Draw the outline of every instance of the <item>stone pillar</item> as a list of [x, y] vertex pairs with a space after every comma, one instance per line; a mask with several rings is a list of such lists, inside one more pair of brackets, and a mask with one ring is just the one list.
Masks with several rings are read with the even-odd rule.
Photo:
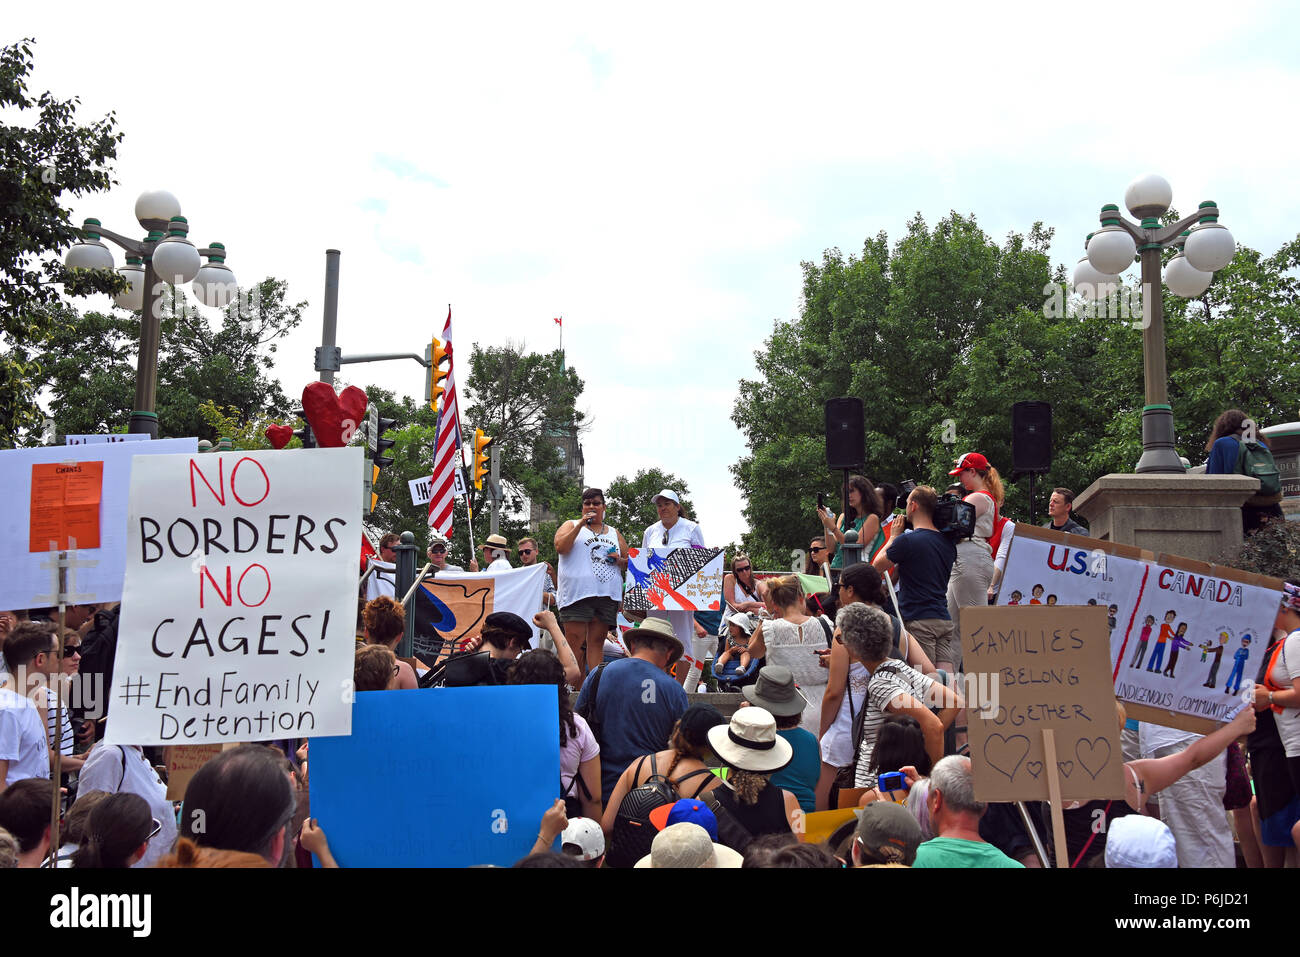
[[1241, 475], [1223, 475], [1146, 473], [1142, 474], [1105, 474], [1076, 498], [1072, 507], [1088, 521], [1091, 537], [1150, 550], [1157, 554], [1171, 554], [1214, 563], [1230, 550], [1240, 546], [1243, 540], [1241, 505], [1258, 490], [1258, 480]]

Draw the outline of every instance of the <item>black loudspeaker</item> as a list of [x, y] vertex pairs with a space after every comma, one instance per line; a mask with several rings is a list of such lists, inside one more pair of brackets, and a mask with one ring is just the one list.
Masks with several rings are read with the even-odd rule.
[[853, 397], [842, 397], [827, 400], [825, 404], [825, 428], [827, 465], [831, 469], [861, 469], [865, 461], [865, 440], [863, 403], [861, 399]]
[[1021, 401], [1013, 404], [1012, 411], [1013, 444], [1013, 471], [1020, 473], [1047, 473], [1051, 469], [1052, 451], [1052, 408], [1050, 403], [1039, 401]]

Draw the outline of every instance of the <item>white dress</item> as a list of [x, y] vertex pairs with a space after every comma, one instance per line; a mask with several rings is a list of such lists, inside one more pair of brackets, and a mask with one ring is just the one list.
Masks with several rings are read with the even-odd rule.
[[821, 702], [826, 690], [828, 671], [820, 666], [820, 657], [816, 652], [827, 648], [826, 632], [818, 618], [812, 617], [799, 626], [779, 618], [762, 622], [761, 628], [766, 649], [766, 665], [782, 665], [790, 670], [799, 689], [808, 702], [802, 717], [802, 725], [815, 734], [820, 722]]

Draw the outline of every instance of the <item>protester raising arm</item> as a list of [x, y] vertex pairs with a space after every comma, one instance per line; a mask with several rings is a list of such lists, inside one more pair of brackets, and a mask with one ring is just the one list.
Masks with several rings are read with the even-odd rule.
[[536, 626], [545, 630], [551, 637], [554, 644], [556, 655], [564, 669], [566, 682], [573, 688], [580, 688], [582, 683], [582, 672], [569, 644], [565, 639], [554, 612], [549, 610], [537, 612], [533, 617], [533, 622]]
[[301, 826], [299, 838], [300, 846], [316, 856], [322, 868], [340, 868], [330, 851], [325, 833], [320, 827], [317, 819], [309, 818]]
[[1132, 809], [1140, 812], [1148, 799], [1192, 771], [1210, 762], [1228, 747], [1233, 741], [1254, 731], [1256, 723], [1255, 709], [1246, 706], [1233, 720], [1210, 734], [1195, 741], [1183, 751], [1160, 758], [1135, 760], [1126, 763], [1126, 801]]
[[565, 811], [565, 805], [563, 799], [558, 799], [542, 816], [539, 828], [539, 834], [529, 855], [550, 852], [554, 842], [569, 824]]

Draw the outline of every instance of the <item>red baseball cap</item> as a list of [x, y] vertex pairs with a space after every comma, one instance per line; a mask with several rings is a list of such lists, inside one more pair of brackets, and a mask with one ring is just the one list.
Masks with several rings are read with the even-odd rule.
[[974, 469], [978, 471], [988, 471], [991, 467], [988, 461], [982, 454], [976, 452], [964, 453], [957, 461], [955, 468], [947, 474], [951, 476], [955, 476], [959, 474], [964, 470], [968, 468]]

